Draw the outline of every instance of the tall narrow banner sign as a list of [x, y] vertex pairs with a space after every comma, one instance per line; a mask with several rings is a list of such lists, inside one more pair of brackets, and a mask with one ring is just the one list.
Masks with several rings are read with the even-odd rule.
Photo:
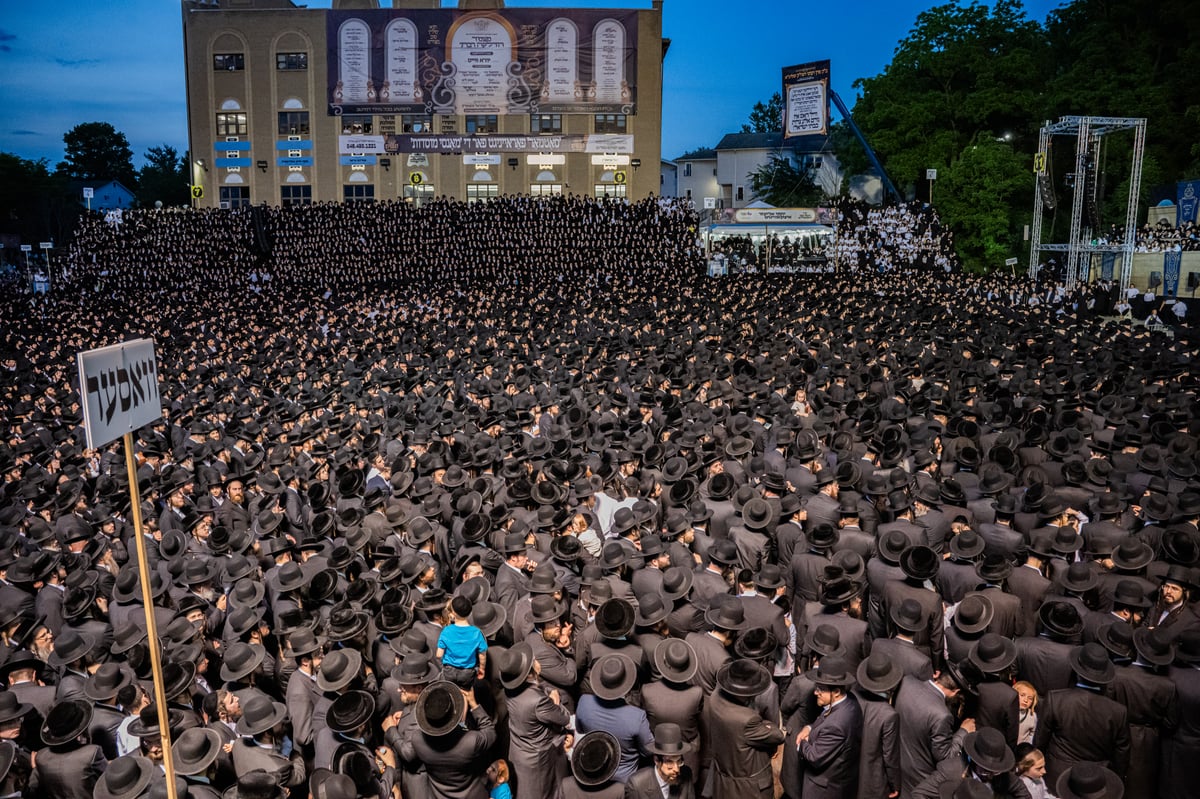
[[1163, 271], [1164, 287], [1164, 292], [1165, 296], [1176, 297], [1180, 275], [1182, 254], [1181, 250], [1169, 250], [1164, 253]]
[[1200, 205], [1200, 180], [1183, 181], [1177, 184], [1177, 224], [1182, 225], [1188, 222], [1197, 222], [1197, 212]]
[[1112, 280], [1113, 278], [1116, 257], [1116, 253], [1110, 252], [1104, 252], [1101, 258], [1101, 278], [1105, 280]]
[[398, 9], [334, 10], [327, 12], [327, 101], [330, 114], [403, 114], [526, 115], [536, 113], [636, 113], [638, 11], [505, 8], [497, 10], [465, 12], [451, 9]]
[[783, 73], [783, 95], [784, 105], [783, 136], [784, 140], [807, 135], [824, 135], [828, 134], [829, 116], [828, 110], [829, 96], [830, 60], [825, 60], [784, 68]]

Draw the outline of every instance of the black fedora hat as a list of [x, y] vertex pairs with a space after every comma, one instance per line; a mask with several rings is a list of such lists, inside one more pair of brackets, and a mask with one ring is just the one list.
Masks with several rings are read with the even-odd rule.
[[994, 614], [994, 609], [990, 600], [987, 596], [980, 594], [970, 594], [961, 601], [955, 610], [951, 623], [961, 632], [968, 635], [979, 633], [986, 629], [991, 622]]
[[359, 674], [362, 663], [362, 654], [356, 649], [342, 648], [332, 650], [322, 660], [316, 681], [317, 686], [320, 690], [328, 692], [336, 692], [340, 691], [350, 684]]
[[630, 657], [621, 653], [607, 653], [597, 660], [590, 671], [590, 680], [593, 693], [600, 699], [613, 700], [626, 696], [637, 681], [637, 666]]
[[94, 651], [98, 643], [94, 637], [88, 633], [67, 628], [55, 640], [53, 650], [47, 658], [48, 665], [54, 668], [62, 668], [79, 660]]
[[1081, 680], [1097, 685], [1105, 685], [1112, 682], [1115, 676], [1115, 669], [1104, 647], [1097, 643], [1090, 643], [1083, 646], [1074, 648], [1068, 656], [1073, 670]]
[[766, 669], [749, 659], [740, 658], [728, 662], [722, 666], [717, 675], [717, 683], [720, 689], [732, 696], [745, 699], [756, 697], [764, 692], [771, 683], [771, 675]]
[[818, 623], [809, 628], [805, 636], [804, 645], [806, 651], [821, 657], [838, 656], [845, 656], [845, 648], [841, 642], [839, 629], [831, 624], [822, 624]]
[[1059, 577], [1059, 582], [1063, 590], [1075, 593], [1084, 593], [1098, 586], [1098, 576], [1091, 566], [1086, 562], [1079, 561], [1071, 564]]
[[327, 708], [325, 719], [326, 726], [335, 733], [351, 733], [369, 721], [375, 709], [375, 699], [370, 693], [360, 690], [342, 692]]
[[462, 690], [451, 682], [440, 680], [427, 685], [416, 702], [415, 712], [418, 728], [425, 734], [431, 737], [443, 737], [457, 729], [465, 714], [466, 702]]
[[606, 601], [598, 608], [595, 618], [595, 624], [597, 632], [603, 638], [610, 639], [619, 639], [629, 634], [632, 630], [636, 620], [633, 605], [627, 600], [619, 598], [614, 598]]
[[653, 731], [654, 742], [650, 748], [652, 754], [665, 757], [673, 757], [685, 755], [692, 747], [684, 740], [681, 729], [676, 723], [664, 722], [656, 725]]
[[984, 674], [998, 674], [1011, 666], [1017, 658], [1017, 649], [1014, 642], [994, 633], [986, 633], [971, 647], [968, 657], [973, 664]]
[[1066, 639], [1079, 635], [1083, 628], [1083, 622], [1077, 608], [1070, 603], [1061, 600], [1049, 599], [1039, 607], [1038, 615], [1043, 629], [1058, 637]]
[[1016, 762], [1012, 750], [1008, 747], [1003, 733], [992, 727], [981, 727], [976, 731], [967, 735], [963, 743], [964, 750], [974, 763], [984, 770], [994, 774], [1000, 774], [1010, 771]]
[[740, 657], [761, 661], [776, 654], [778, 649], [779, 643], [776, 636], [770, 629], [763, 627], [750, 627], [740, 634], [734, 644], [734, 651]]
[[1080, 763], [1069, 768], [1061, 774], [1056, 784], [1056, 794], [1059, 799], [1123, 799], [1125, 788], [1123, 782], [1117, 774], [1104, 766], [1094, 763]]
[[0, 691], [0, 723], [10, 722], [16, 719], [22, 718], [35, 708], [30, 704], [21, 702], [15, 693], [9, 690]]
[[258, 735], [271, 729], [288, 717], [287, 707], [281, 703], [273, 701], [269, 696], [258, 694], [247, 700], [243, 708], [243, 716], [237, 723], [235, 728], [237, 733], [244, 736], [251, 736]]
[[714, 597], [714, 604], [705, 612], [705, 619], [708, 624], [715, 628], [726, 631], [742, 631], [747, 626], [743, 604], [734, 597], [726, 597], [718, 602], [718, 597]]
[[662, 596], [669, 601], [679, 599], [687, 595], [693, 585], [694, 575], [689, 569], [678, 566], [672, 566], [665, 570], [663, 574]]
[[1172, 639], [1165, 628], [1137, 628], [1133, 634], [1133, 642], [1140, 661], [1156, 666], [1163, 666], [1168, 665], [1175, 660], [1175, 646]]
[[266, 653], [265, 647], [260, 644], [245, 643], [238, 641], [227, 646], [219, 675], [224, 682], [236, 682], [240, 681], [253, 672], [265, 661]]
[[1114, 567], [1129, 571], [1135, 571], [1148, 565], [1154, 558], [1154, 551], [1148, 544], [1141, 540], [1132, 536], [1126, 536], [1118, 545], [1111, 555]]
[[1132, 579], [1123, 579], [1118, 581], [1113, 591], [1112, 600], [1115, 605], [1143, 609], [1150, 607], [1154, 603], [1147, 595], [1139, 581]]
[[48, 746], [62, 745], [74, 740], [86, 732], [92, 720], [93, 710], [91, 703], [83, 699], [66, 699], [58, 702], [51, 707], [47, 714], [40, 731], [42, 741]]
[[666, 638], [658, 643], [654, 651], [654, 666], [664, 679], [676, 683], [686, 683], [695, 675], [698, 665], [693, 648], [685, 640], [674, 638]]
[[1007, 579], [1011, 576], [1014, 566], [1011, 560], [999, 554], [989, 554], [975, 564], [975, 570], [978, 577], [986, 583], [997, 584]]
[[483, 602], [473, 608], [469, 618], [471, 624], [479, 629], [485, 638], [493, 635], [503, 627], [507, 620], [506, 609], [501, 605], [491, 602]]
[[986, 542], [974, 529], [968, 529], [950, 538], [949, 549], [954, 556], [963, 560], [972, 560], [983, 554], [986, 547]]
[[879, 538], [879, 555], [882, 560], [893, 565], [899, 565], [902, 554], [909, 546], [909, 540], [905, 534], [898, 530], [889, 530]]
[[900, 558], [900, 566], [905, 575], [911, 579], [919, 581], [929, 580], [936, 576], [941, 562], [937, 554], [932, 548], [922, 545], [915, 545], [906, 549]]
[[1134, 628], [1125, 620], [1116, 620], [1100, 628], [1097, 634], [1097, 641], [1109, 652], [1118, 658], [1132, 660], [1136, 654], [1134, 643]]
[[611, 780], [620, 763], [620, 743], [611, 733], [598, 730], [587, 733], [576, 742], [571, 759], [572, 774], [579, 785], [591, 788], [604, 785]]
[[400, 665], [392, 669], [391, 676], [401, 686], [408, 687], [427, 684], [437, 680], [440, 673], [440, 668], [428, 655], [420, 654], [414, 654], [405, 658]]
[[531, 670], [535, 659], [530, 645], [526, 642], [522, 641], [507, 650], [498, 653], [497, 662], [501, 684], [507, 689], [514, 690], [524, 685]]
[[205, 727], [191, 727], [181, 732], [172, 745], [173, 764], [177, 774], [184, 776], [204, 774], [207, 769], [221, 753], [222, 741], [219, 731]]
[[113, 662], [102, 664], [95, 672], [88, 676], [84, 683], [83, 692], [86, 697], [94, 701], [107, 701], [117, 696], [121, 689], [132, 683], [134, 676]]
[[876, 652], [859, 663], [856, 676], [859, 684], [864, 690], [880, 693], [885, 693], [897, 687], [905, 674], [895, 660], [880, 653]]
[[835, 656], [821, 658], [816, 668], [805, 673], [805, 677], [818, 686], [831, 686], [845, 689], [853, 685], [856, 680], [855, 674], [843, 658]]
[[132, 754], [119, 757], [110, 762], [104, 772], [94, 785], [93, 794], [94, 799], [136, 799], [144, 794], [150, 786], [156, 767], [148, 758]]
[[665, 619], [672, 612], [672, 606], [667, 603], [660, 593], [647, 593], [639, 597], [638, 607], [635, 613], [635, 625], [645, 627], [652, 627]]
[[897, 628], [906, 632], [917, 632], [925, 629], [927, 622], [926, 614], [920, 604], [914, 599], [905, 599], [901, 602], [892, 604], [889, 610], [890, 619]]

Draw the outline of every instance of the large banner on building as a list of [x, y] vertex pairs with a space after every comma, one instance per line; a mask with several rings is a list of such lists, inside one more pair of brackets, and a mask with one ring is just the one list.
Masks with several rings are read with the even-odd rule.
[[829, 123], [829, 96], [830, 60], [825, 60], [784, 68], [783, 73], [784, 127], [783, 140], [808, 135], [827, 135]]
[[361, 149], [357, 152], [402, 153], [419, 153], [447, 155], [489, 153], [555, 153], [630, 154], [634, 152], [634, 136], [625, 134], [567, 135], [550, 135], [492, 134], [488, 135], [406, 134], [392, 134], [385, 137], [373, 137], [380, 140], [381, 150]]
[[450, 9], [386, 9], [327, 12], [328, 100], [330, 114], [431, 114], [632, 113], [636, 112], [637, 11], [629, 10], [526, 9], [462, 12]]
[[1177, 183], [1177, 225], [1182, 225], [1188, 222], [1196, 222], [1198, 217], [1198, 206], [1200, 206], [1200, 180], [1192, 180]]

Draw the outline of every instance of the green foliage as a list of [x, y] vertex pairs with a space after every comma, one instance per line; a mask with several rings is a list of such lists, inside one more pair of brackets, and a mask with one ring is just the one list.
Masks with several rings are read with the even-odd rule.
[[761, 166], [750, 174], [752, 189], [758, 198], [776, 207], [809, 207], [817, 205], [825, 199], [824, 193], [814, 180], [811, 170], [803, 169], [796, 166], [785, 157], [776, 155], [768, 163]]
[[781, 132], [783, 128], [783, 100], [780, 92], [775, 92], [767, 103], [756, 102], [750, 114], [748, 123], [742, 124], [741, 133], [760, 133]]
[[136, 176], [132, 161], [132, 152], [124, 134], [116, 130], [111, 124], [102, 122], [91, 122], [77, 125], [65, 134], [63, 138], [66, 150], [66, 160], [58, 165], [58, 170], [66, 174], [69, 178], [90, 181], [102, 181], [117, 180], [131, 190], [136, 189]]
[[147, 162], [141, 169], [138, 176], [137, 200], [141, 206], [149, 208], [154, 207], [156, 202], [162, 202], [163, 206], [187, 206], [190, 202], [186, 159], [181, 158], [172, 146], [166, 144], [156, 147], [152, 147], [143, 155]]
[[49, 240], [66, 242], [80, 210], [76, 199], [69, 195], [66, 176], [51, 172], [46, 160], [31, 161], [9, 153], [0, 153], [0, 232], [20, 235], [23, 244]]
[[1021, 226], [1027, 220], [1033, 182], [1031, 157], [1016, 153], [1011, 146], [988, 133], [979, 135], [977, 143], [968, 145], [944, 171], [939, 173], [934, 199], [943, 218], [951, 223], [964, 267], [974, 271], [986, 271], [1000, 267], [1006, 258], [1019, 256]]

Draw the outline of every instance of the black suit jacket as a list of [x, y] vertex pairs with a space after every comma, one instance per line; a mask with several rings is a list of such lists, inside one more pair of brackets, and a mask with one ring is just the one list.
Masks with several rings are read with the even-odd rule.
[[1106, 766], [1123, 778], [1128, 770], [1130, 754], [1130, 735], [1126, 708], [1119, 703], [1090, 690], [1072, 687], [1050, 692], [1039, 705], [1039, 720], [1033, 743], [1045, 753], [1047, 770], [1046, 783], [1052, 786], [1068, 768], [1082, 762], [1095, 762]]
[[851, 694], [835, 706], [817, 717], [811, 725], [808, 739], [800, 743], [799, 747], [803, 770], [802, 795], [805, 799], [850, 799], [856, 794], [863, 717], [857, 699]]
[[[631, 777], [625, 787], [624, 795], [625, 799], [665, 799], [655, 773], [655, 767], [651, 766], [640, 770]], [[684, 766], [681, 771], [677, 785], [670, 786], [668, 795], [670, 799], [693, 799], [695, 794], [693, 785], [694, 779], [690, 768]]]

